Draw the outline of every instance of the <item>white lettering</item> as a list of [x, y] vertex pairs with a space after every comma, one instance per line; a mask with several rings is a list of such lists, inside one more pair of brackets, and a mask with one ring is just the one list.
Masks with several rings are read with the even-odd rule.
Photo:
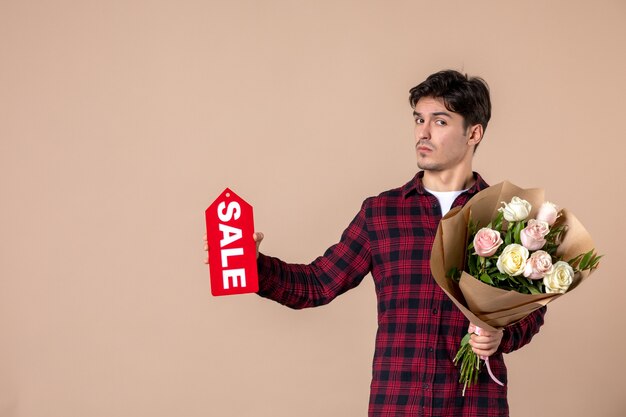
[[[241, 268], [240, 269], [224, 270], [223, 273], [223, 283], [224, 289], [229, 289], [230, 287], [229, 279], [232, 279], [233, 287], [238, 287], [240, 282], [242, 287], [246, 287], [245, 269]], [[237, 278], [240, 278], [238, 282]]]
[[245, 253], [244, 252], [243, 248], [234, 248], [232, 249], [225, 249], [221, 250], [221, 256], [222, 266], [223, 268], [228, 267], [228, 257], [231, 256], [243, 255]]
[[241, 209], [239, 203], [235, 201], [231, 201], [228, 205], [226, 213], [223, 212], [226, 207], [226, 202], [221, 202], [218, 206], [218, 217], [222, 222], [226, 222], [230, 221], [233, 217], [234, 214], [234, 220], [238, 220], [241, 214]]
[[223, 233], [223, 237], [220, 241], [220, 247], [222, 248], [225, 246], [238, 240], [242, 237], [242, 230], [237, 228], [222, 224], [219, 224], [219, 230]]

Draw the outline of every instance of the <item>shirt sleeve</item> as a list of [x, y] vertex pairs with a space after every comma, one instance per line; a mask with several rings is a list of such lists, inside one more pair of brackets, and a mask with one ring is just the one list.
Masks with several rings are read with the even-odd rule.
[[521, 320], [504, 328], [503, 335], [499, 350], [503, 353], [510, 353], [522, 347], [531, 341], [532, 337], [539, 331], [544, 322], [544, 316], [548, 307], [543, 306]]
[[366, 227], [366, 200], [358, 213], [343, 233], [339, 242], [327, 249], [323, 256], [318, 257], [310, 264], [290, 264], [273, 257], [267, 256], [260, 253], [257, 262], [259, 277], [259, 295], [273, 300], [292, 308], [299, 309], [327, 304], [339, 295], [358, 285], [371, 268], [371, 255], [368, 234]]

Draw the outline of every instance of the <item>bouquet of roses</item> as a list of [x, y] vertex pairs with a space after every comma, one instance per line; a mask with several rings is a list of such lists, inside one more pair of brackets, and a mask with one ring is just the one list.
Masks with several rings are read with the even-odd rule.
[[[542, 189], [525, 190], [505, 182], [479, 192], [463, 208], [450, 211], [440, 222], [431, 257], [431, 269], [437, 282], [470, 321], [479, 327], [493, 330], [513, 323], [525, 317], [533, 311], [573, 289], [597, 267], [601, 257], [596, 254], [590, 236], [574, 216], [566, 210], [558, 210], [554, 204], [544, 201]], [[464, 385], [463, 391], [477, 380], [480, 369], [480, 359], [484, 359], [492, 379], [500, 383], [491, 373], [488, 358], [480, 358], [471, 350], [468, 333], [461, 342], [461, 346], [454, 360], [455, 364], [460, 364], [460, 380]]]

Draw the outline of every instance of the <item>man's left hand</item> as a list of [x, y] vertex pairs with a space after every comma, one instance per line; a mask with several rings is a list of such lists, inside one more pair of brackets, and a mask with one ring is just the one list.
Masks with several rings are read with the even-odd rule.
[[467, 332], [472, 333], [469, 343], [471, 346], [473, 351], [479, 356], [489, 357], [497, 351], [503, 336], [503, 331], [500, 329], [495, 332], [480, 328], [471, 323]]

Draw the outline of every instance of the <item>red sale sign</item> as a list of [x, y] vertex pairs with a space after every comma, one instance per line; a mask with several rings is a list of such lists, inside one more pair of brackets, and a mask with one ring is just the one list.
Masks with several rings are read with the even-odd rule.
[[258, 277], [256, 259], [256, 244], [253, 239], [254, 227], [252, 206], [246, 202], [227, 187], [222, 193], [207, 209], [205, 213], [207, 230], [207, 239], [209, 247], [209, 266], [211, 285], [211, 294], [216, 296], [258, 292]]

